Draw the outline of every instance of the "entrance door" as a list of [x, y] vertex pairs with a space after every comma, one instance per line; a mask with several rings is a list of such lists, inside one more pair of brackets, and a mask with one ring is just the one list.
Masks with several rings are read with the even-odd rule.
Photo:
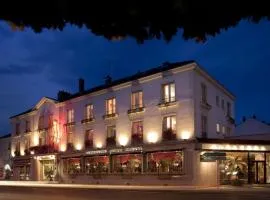
[[265, 162], [263, 161], [254, 161], [253, 163], [252, 161], [251, 172], [251, 177], [250, 177], [251, 179], [251, 183], [258, 184], [264, 184], [265, 182]]
[[52, 180], [55, 174], [55, 167], [54, 160], [43, 160], [45, 161], [41, 161], [42, 166], [41, 168], [42, 172], [41, 170], [42, 179], [43, 181], [47, 181]]

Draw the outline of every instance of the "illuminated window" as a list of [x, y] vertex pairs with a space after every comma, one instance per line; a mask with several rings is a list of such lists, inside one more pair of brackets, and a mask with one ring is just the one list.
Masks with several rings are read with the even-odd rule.
[[93, 119], [94, 116], [93, 111], [93, 106], [94, 105], [90, 104], [86, 106], [86, 119]]
[[40, 116], [39, 117], [38, 128], [39, 130], [44, 129], [44, 116], [42, 115]]
[[207, 89], [206, 85], [202, 83], [201, 86], [201, 102], [203, 103], [207, 103]]
[[163, 85], [163, 100], [165, 103], [170, 102], [174, 102], [175, 100], [175, 84], [173, 83], [169, 83], [171, 84], [167, 84]]
[[30, 130], [30, 122], [31, 121], [27, 120], [25, 122], [25, 132], [29, 132]]
[[74, 110], [73, 109], [69, 109], [68, 111], [67, 109], [67, 123], [71, 123], [74, 122]]
[[207, 120], [207, 116], [202, 115], [201, 118], [201, 133], [203, 138], [206, 138], [207, 136], [207, 125], [208, 127], [207, 122], [208, 124]]
[[116, 112], [116, 99], [114, 98], [110, 98], [112, 99], [107, 99], [106, 102], [106, 115], [108, 115], [115, 114]]
[[132, 135], [143, 135], [143, 122], [141, 121], [135, 121], [137, 122], [133, 122], [132, 125]]
[[219, 107], [220, 105], [220, 101], [219, 96], [216, 96], [216, 106]]
[[220, 133], [220, 124], [218, 122], [216, 125], [216, 132], [219, 133]]
[[15, 131], [16, 135], [19, 135], [20, 133], [20, 123], [16, 123], [15, 127]]
[[131, 94], [131, 109], [142, 108], [143, 106], [143, 95], [142, 91], [138, 91], [140, 92], [135, 92]]
[[25, 141], [25, 148], [26, 150], [30, 148], [30, 141], [28, 137]]
[[230, 118], [231, 114], [231, 103], [229, 102], [227, 102], [227, 116], [229, 116]]
[[90, 130], [86, 130], [85, 133], [85, 146], [86, 148], [93, 147], [93, 136], [94, 132], [93, 129], [88, 129]]
[[115, 138], [116, 134], [116, 126], [114, 125], [112, 126], [107, 126], [107, 138]]
[[176, 132], [176, 116], [166, 116], [168, 117], [164, 117], [163, 120], [163, 133], [169, 131], [172, 133], [170, 134], [175, 134]]
[[17, 142], [16, 145], [15, 150], [19, 152], [20, 152], [20, 142]]

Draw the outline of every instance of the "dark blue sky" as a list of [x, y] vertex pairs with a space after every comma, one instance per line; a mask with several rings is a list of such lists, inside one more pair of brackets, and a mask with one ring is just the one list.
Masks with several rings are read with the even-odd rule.
[[186, 41], [182, 39], [181, 32], [169, 43], [157, 40], [148, 41], [141, 45], [137, 44], [135, 40], [131, 38], [120, 41], [109, 41], [101, 37], [96, 36], [87, 30], [69, 26], [62, 31], [44, 31], [40, 34], [35, 34], [32, 30], [28, 29], [22, 32], [15, 32], [5, 23], [1, 21], [0, 26], [0, 125], [0, 135], [10, 132], [9, 116], [19, 113], [33, 106], [44, 96], [56, 97], [57, 91], [63, 89], [74, 92], [77, 90], [77, 81], [79, 77], [84, 77], [87, 89], [102, 83], [105, 75], [110, 74], [116, 79], [157, 66], [166, 61], [173, 62], [194, 59], [210, 73], [236, 95], [236, 115], [238, 122], [243, 115], [250, 116], [255, 113], [258, 118], [270, 122], [270, 36], [270, 22], [262, 22], [258, 24], [251, 24], [247, 22], [242, 22], [236, 27], [228, 30], [213, 38], [209, 38], [206, 43], [200, 44], [190, 40]]

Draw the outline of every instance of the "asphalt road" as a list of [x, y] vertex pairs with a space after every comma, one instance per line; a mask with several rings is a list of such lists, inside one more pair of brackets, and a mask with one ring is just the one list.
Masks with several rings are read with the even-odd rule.
[[165, 191], [126, 190], [95, 189], [83, 189], [61, 188], [49, 188], [27, 187], [14, 187], [0, 186], [0, 200], [87, 200], [153, 200], [210, 200], [214, 199], [223, 200], [247, 200], [251, 199], [270, 200], [270, 188], [266, 189], [262, 189], [232, 190], [219, 190], [217, 189], [207, 190]]

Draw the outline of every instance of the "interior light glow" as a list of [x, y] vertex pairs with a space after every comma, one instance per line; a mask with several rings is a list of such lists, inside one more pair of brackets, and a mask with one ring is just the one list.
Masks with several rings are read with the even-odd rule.
[[156, 132], [149, 132], [147, 136], [147, 141], [150, 143], [156, 143], [158, 141], [158, 137]]

